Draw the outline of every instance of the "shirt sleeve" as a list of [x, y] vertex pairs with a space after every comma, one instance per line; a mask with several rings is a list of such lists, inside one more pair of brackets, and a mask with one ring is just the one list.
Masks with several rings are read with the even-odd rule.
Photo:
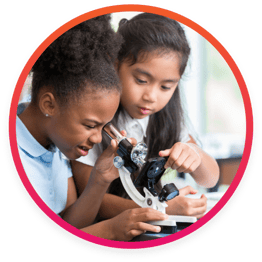
[[77, 159], [75, 160], [78, 161], [82, 163], [90, 166], [94, 166], [96, 161], [102, 153], [103, 152], [102, 145], [103, 144], [95, 144], [91, 150], [89, 150], [88, 155]]
[[189, 133], [187, 127], [184, 125], [183, 125], [180, 136], [180, 142], [185, 143], [189, 141], [190, 139]]
[[59, 154], [61, 161], [64, 163], [62, 164], [66, 166], [67, 176], [69, 178], [73, 176], [71, 167], [69, 159], [60, 151], [59, 150]]

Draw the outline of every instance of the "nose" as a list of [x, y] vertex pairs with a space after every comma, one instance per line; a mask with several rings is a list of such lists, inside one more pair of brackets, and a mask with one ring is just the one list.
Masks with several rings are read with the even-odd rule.
[[151, 86], [147, 88], [145, 88], [142, 98], [144, 98], [142, 99], [148, 102], [153, 103], [157, 101], [157, 90], [156, 86]]
[[101, 143], [102, 139], [102, 130], [97, 130], [89, 137], [89, 141], [94, 144]]

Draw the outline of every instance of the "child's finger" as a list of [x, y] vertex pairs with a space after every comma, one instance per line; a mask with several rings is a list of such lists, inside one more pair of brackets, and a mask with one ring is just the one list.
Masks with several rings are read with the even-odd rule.
[[195, 200], [191, 203], [193, 203], [193, 207], [195, 208], [200, 207], [206, 207], [207, 203], [207, 199], [205, 195], [203, 194], [202, 194], [200, 199], [192, 199]]
[[185, 155], [181, 149], [182, 148], [177, 148], [173, 147], [170, 151], [169, 157], [164, 167], [166, 168], [166, 169], [170, 167], [174, 170], [180, 167], [183, 163], [183, 162], [187, 156]]
[[137, 143], [137, 140], [134, 138], [127, 138], [127, 139], [134, 147]]
[[159, 156], [163, 157], [168, 156], [170, 155], [171, 151], [171, 149], [165, 149], [167, 150], [163, 150], [159, 152]]
[[118, 142], [114, 139], [111, 140], [111, 145], [112, 151], [115, 151], [116, 150], [118, 146]]
[[168, 215], [162, 213], [156, 210], [149, 208], [139, 208], [135, 219], [137, 222], [142, 221], [144, 222], [158, 220], [164, 220], [168, 218]]
[[189, 194], [197, 194], [195, 193], [199, 192], [190, 186], [187, 186], [179, 190], [179, 195], [184, 196], [188, 195]]
[[186, 173], [190, 173], [194, 171], [193, 167], [197, 166], [192, 164], [196, 162], [194, 157], [192, 156], [186, 156], [185, 160], [184, 158], [183, 160], [181, 156], [181, 162], [183, 162], [177, 169], [177, 170], [180, 174], [182, 172]]
[[115, 154], [116, 151], [118, 147], [118, 143], [114, 138], [113, 140], [112, 138], [111, 143], [103, 153], [103, 156], [106, 157], [110, 157], [114, 154]]
[[127, 136], [127, 132], [124, 130], [123, 129], [120, 133], [125, 137]]
[[[161, 156], [169, 156], [169, 157], [164, 167], [167, 169], [167, 168], [172, 167], [170, 168], [175, 169], [179, 167], [180, 167], [187, 156], [183, 150], [183, 148], [182, 143], [175, 143], [171, 149], [163, 150], [165, 151], [160, 151]], [[179, 162], [176, 162], [177, 161]]]
[[145, 231], [149, 231], [157, 233], [161, 231], [161, 227], [160, 226], [152, 225], [148, 223], [138, 222], [140, 223], [137, 223], [134, 225], [135, 229], [141, 231], [139, 230]]
[[[172, 151], [172, 149], [165, 149], [167, 150], [163, 150], [159, 152], [159, 156], [161, 157], [165, 157], [169, 156]], [[168, 159], [164, 167], [165, 169], [169, 169], [167, 168], [171, 167], [173, 161], [169, 158]]]
[[146, 232], [146, 230], [141, 230], [133, 229], [129, 231], [128, 234], [127, 233], [129, 239], [131, 239], [142, 234]]
[[190, 163], [187, 163], [188, 158], [189, 158], [187, 153], [184, 151], [182, 151], [178, 157], [176, 152], [172, 152], [169, 158], [174, 161], [173, 162], [171, 168], [174, 169], [175, 169], [179, 172], [183, 172], [191, 165], [191, 161]]
[[187, 173], [191, 173], [195, 171], [198, 167], [200, 165], [200, 161], [194, 160], [196, 161], [190, 161], [192, 162], [190, 166], [183, 172]]
[[[133, 146], [137, 144], [137, 140], [134, 138], [127, 138], [127, 139]], [[120, 133], [125, 137], [127, 137], [127, 132], [124, 130], [120, 131]]]

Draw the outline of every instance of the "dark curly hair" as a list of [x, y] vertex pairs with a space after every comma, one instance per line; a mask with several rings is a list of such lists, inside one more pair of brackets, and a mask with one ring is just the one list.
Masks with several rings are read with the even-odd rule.
[[63, 34], [52, 43], [42, 54], [38, 59], [32, 68], [33, 75], [32, 86], [32, 102], [36, 103], [39, 90], [44, 86], [53, 88], [55, 95], [62, 104], [69, 101], [69, 97], [78, 98], [87, 84], [90, 92], [95, 92], [99, 89], [104, 90], [116, 90], [120, 92], [120, 86], [118, 77], [114, 67], [114, 63], [122, 41], [122, 37], [114, 32], [110, 24], [111, 15], [108, 14], [85, 21], [72, 28]]

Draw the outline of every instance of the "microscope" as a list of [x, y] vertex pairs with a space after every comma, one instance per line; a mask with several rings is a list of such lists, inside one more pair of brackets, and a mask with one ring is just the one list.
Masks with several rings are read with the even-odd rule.
[[[130, 143], [126, 137], [122, 136], [118, 129], [109, 122], [109, 123], [104, 126], [103, 130], [110, 140], [115, 139], [118, 143], [118, 149], [117, 151], [118, 155], [114, 159], [114, 166], [120, 170], [119, 174], [121, 182], [127, 193], [132, 200], [141, 207], [146, 208], [152, 208], [166, 214], [167, 201], [172, 199], [179, 195], [179, 191], [174, 183], [166, 184], [159, 192], [155, 186], [165, 172], [166, 170], [164, 167], [168, 157], [159, 157], [151, 158], [146, 161], [147, 151], [147, 145], [141, 142], [134, 146]], [[168, 219], [163, 221], [152, 221], [148, 223], [160, 226], [161, 230], [160, 234], [171, 234], [177, 232], [178, 228], [182, 229], [192, 224], [198, 220], [194, 217], [186, 216], [172, 216], [170, 214]], [[130, 175], [135, 173], [138, 174], [133, 182]], [[138, 190], [138, 188], [143, 188], [144, 196]], [[146, 232], [150, 234], [152, 232]]]

